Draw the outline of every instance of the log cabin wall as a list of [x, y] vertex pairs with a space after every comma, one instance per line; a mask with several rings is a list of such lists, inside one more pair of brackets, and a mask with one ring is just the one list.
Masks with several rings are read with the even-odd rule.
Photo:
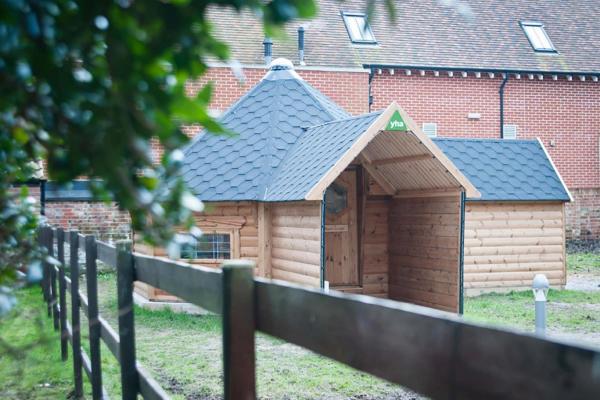
[[[231, 258], [240, 258], [252, 261], [258, 265], [258, 206], [256, 202], [241, 201], [243, 202], [236, 202], [207, 203], [204, 212], [195, 214], [196, 225], [205, 233], [230, 233]], [[178, 298], [144, 283], [135, 282], [136, 292], [147, 299], [155, 301], [179, 301]], [[159, 247], [153, 247], [143, 244], [136, 233], [134, 237], [134, 252], [160, 257], [168, 257], [166, 249]], [[222, 260], [195, 260], [185, 259], [184, 262], [216, 268], [221, 265]], [[258, 268], [255, 268], [255, 275], [258, 275]]]
[[544, 273], [553, 287], [563, 287], [566, 283], [564, 203], [525, 203], [495, 202], [491, 203], [475, 202], [467, 202], [466, 208], [464, 269], [465, 273], [465, 291], [467, 295], [475, 295], [487, 292], [500, 292], [518, 289], [530, 289], [533, 277], [537, 273]]
[[363, 227], [361, 237], [363, 249], [362, 254], [362, 293], [373, 296], [387, 298], [388, 296], [388, 281], [389, 255], [388, 251], [389, 233], [388, 223], [389, 203], [389, 198], [381, 197], [367, 197], [365, 201]]
[[457, 313], [459, 304], [460, 234], [460, 195], [453, 196], [392, 199], [390, 205], [389, 232], [389, 298], [396, 300], [418, 304]]
[[270, 203], [271, 232], [271, 278], [318, 287], [320, 286], [321, 258], [321, 203], [317, 201], [305, 201], [301, 202]]

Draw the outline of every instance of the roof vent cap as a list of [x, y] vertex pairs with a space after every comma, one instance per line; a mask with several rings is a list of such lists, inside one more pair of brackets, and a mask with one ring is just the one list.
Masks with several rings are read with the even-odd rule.
[[270, 65], [270, 71], [287, 70], [293, 70], [294, 68], [293, 63], [289, 60], [285, 58], [278, 58], [274, 60], [273, 60]]

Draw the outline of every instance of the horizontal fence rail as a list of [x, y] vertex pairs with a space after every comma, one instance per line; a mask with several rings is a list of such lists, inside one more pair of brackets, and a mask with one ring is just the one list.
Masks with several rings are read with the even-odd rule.
[[[255, 332], [260, 331], [436, 399], [597, 399], [600, 393], [600, 351], [527, 334], [471, 324], [454, 315], [419, 306], [366, 296], [329, 292], [253, 277], [251, 262], [228, 261], [218, 270], [133, 253], [126, 244], [113, 246], [76, 233], [43, 227], [39, 233], [39, 242], [52, 252], [54, 239], [58, 239], [58, 267], [45, 266], [42, 287], [49, 313], [62, 333], [61, 352], [64, 361], [67, 357], [67, 340], [71, 343], [76, 397], [83, 396], [82, 375], [83, 370], [92, 384], [93, 399], [107, 399], [108, 395], [102, 386], [99, 341], [103, 341], [121, 366], [122, 398], [169, 399], [168, 395], [136, 359], [133, 299], [133, 284], [135, 280], [149, 284], [205, 309], [223, 315], [223, 369], [225, 399], [250, 399], [256, 397], [255, 378]], [[96, 259], [116, 268], [118, 280], [119, 327], [116, 332], [97, 311]], [[86, 354], [81, 347], [79, 313], [81, 309], [89, 320], [91, 355]], [[79, 291], [79, 250], [85, 251], [87, 296]], [[65, 276], [64, 243], [70, 244], [70, 278]], [[71, 294], [72, 320], [67, 319], [67, 305], [64, 299], [67, 289]]]

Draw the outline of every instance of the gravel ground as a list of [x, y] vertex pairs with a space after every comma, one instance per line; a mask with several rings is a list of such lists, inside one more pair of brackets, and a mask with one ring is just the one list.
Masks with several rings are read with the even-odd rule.
[[567, 283], [565, 289], [571, 290], [586, 291], [600, 291], [600, 274], [594, 273], [579, 273], [571, 272], [568, 274]]

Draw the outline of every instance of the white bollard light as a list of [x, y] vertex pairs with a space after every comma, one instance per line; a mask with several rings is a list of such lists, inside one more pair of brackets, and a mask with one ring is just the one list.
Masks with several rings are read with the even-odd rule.
[[549, 282], [547, 278], [544, 274], [536, 274], [533, 280], [532, 288], [533, 290], [535, 302], [535, 331], [537, 334], [544, 335], [546, 327], [546, 306], [547, 296], [549, 289]]

